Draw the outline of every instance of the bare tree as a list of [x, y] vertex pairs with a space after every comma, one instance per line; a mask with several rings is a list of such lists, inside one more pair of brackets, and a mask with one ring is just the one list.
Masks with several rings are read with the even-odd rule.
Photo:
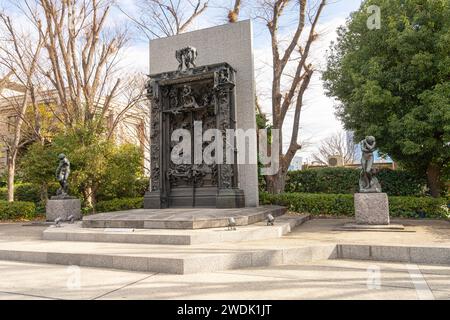
[[[124, 76], [122, 53], [127, 43], [129, 32], [126, 28], [118, 28], [106, 22], [115, 0], [68, 0], [64, 1], [54, 0], [23, 0], [17, 3], [11, 0], [10, 4], [15, 6], [29, 21], [33, 36], [41, 39], [42, 56], [30, 72], [30, 84], [23, 82], [28, 90], [23, 94], [24, 100], [19, 125], [28, 122], [31, 130], [37, 138], [42, 137], [38, 108], [41, 99], [54, 101], [46, 106], [52, 114], [55, 121], [62, 125], [67, 130], [83, 127], [99, 134], [106, 134], [110, 139], [114, 129], [129, 109], [133, 108], [142, 95], [142, 92], [135, 92], [138, 96], [132, 97], [123, 96], [133, 79], [129, 74]], [[31, 104], [35, 120], [24, 117], [26, 106]], [[11, 58], [20, 59], [21, 53], [15, 52]], [[34, 92], [36, 87], [33, 81], [41, 86], [39, 92]], [[88, 189], [85, 194], [93, 195]], [[34, 41], [28, 40], [28, 47]], [[88, 201], [96, 201], [89, 196]], [[11, 27], [12, 33], [17, 29]]]
[[18, 81], [23, 89], [23, 95], [15, 99], [11, 106], [13, 109], [12, 121], [6, 123], [12, 130], [1, 137], [6, 148], [7, 166], [7, 179], [8, 201], [14, 201], [14, 186], [16, 167], [16, 162], [19, 151], [25, 142], [22, 140], [22, 129], [26, 113], [29, 106], [31, 97], [35, 94], [35, 89], [33, 77], [37, 68], [42, 49], [47, 37], [46, 33], [39, 34], [36, 40], [29, 34], [18, 32], [10, 17], [3, 13], [0, 13], [0, 30], [3, 36], [0, 45], [0, 63], [4, 69], [8, 70], [7, 79], [3, 79], [3, 86], [13, 78]]
[[333, 156], [338, 156], [343, 158], [344, 164], [353, 164], [355, 160], [355, 150], [354, 146], [353, 141], [349, 141], [345, 133], [337, 133], [331, 136], [330, 136], [322, 141], [320, 146], [317, 152], [312, 155], [314, 161], [324, 165], [328, 165], [328, 159]]
[[180, 34], [187, 31], [192, 25], [195, 19], [204, 13], [207, 9], [209, 4], [209, 0], [138, 0], [136, 4], [139, 14], [128, 13], [122, 8], [119, 9], [128, 16], [133, 21], [137, 28], [145, 34], [148, 39], [164, 37]]
[[120, 88], [121, 82], [117, 75], [120, 52], [127, 40], [126, 31], [106, 28], [104, 23], [113, 4], [112, 0], [99, 1], [95, 0], [90, 1], [78, 0], [63, 1], [53, 0], [24, 0], [19, 8], [25, 16], [29, 18], [36, 31], [41, 37], [45, 36], [45, 59], [38, 64], [38, 70], [44, 77], [48, 87], [57, 98], [58, 110], [53, 110], [55, 118], [69, 128], [77, 126], [89, 126], [99, 130], [103, 125], [104, 118], [111, 106], [111, 102]]
[[10, 78], [14, 73], [14, 71], [10, 70], [9, 70], [7, 74], [1, 78], [0, 79], [0, 94], [1, 94], [3, 90], [7, 87], [10, 82]]
[[148, 100], [146, 96], [146, 79], [143, 75], [140, 74], [136, 75], [129, 75], [125, 82], [127, 86], [123, 86], [118, 94], [120, 97], [120, 106], [113, 109], [116, 113], [108, 125], [108, 138], [112, 138], [115, 130], [121, 123], [129, 117], [138, 118], [143, 120], [148, 118], [149, 114], [148, 107]]
[[242, 5], [241, 0], [235, 0], [233, 8], [229, 11], [228, 16], [228, 20], [230, 23], [234, 23], [238, 21], [240, 12], [241, 6]]
[[[298, 138], [300, 116], [304, 102], [303, 97], [309, 85], [315, 70], [312, 64], [308, 60], [312, 44], [318, 39], [316, 28], [323, 9], [326, 4], [326, 0], [301, 0], [297, 1], [285, 0], [260, 0], [258, 18], [263, 19], [269, 31], [271, 39], [273, 76], [271, 94], [273, 129], [278, 129], [280, 133], [279, 154], [280, 169], [277, 175], [266, 176], [267, 187], [269, 192], [278, 193], [283, 191], [289, 166], [294, 156], [301, 148]], [[280, 34], [279, 29], [283, 20], [287, 15], [291, 16], [294, 8], [297, 12], [295, 30], [288, 39]], [[290, 133], [291, 139], [286, 153], [283, 155], [283, 127], [288, 111], [294, 112], [292, 131]], [[288, 67], [293, 69], [293, 73], [288, 73]]]

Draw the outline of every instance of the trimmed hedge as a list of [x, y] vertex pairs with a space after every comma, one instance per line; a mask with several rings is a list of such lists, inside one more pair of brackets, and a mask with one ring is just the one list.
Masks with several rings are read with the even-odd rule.
[[15, 201], [15, 202], [0, 201], [0, 220], [8, 220], [27, 219], [31, 219], [35, 218], [36, 214], [36, 208], [34, 203], [30, 202]]
[[[351, 168], [318, 168], [299, 171], [289, 171], [286, 186], [286, 192], [315, 193], [340, 194], [353, 194], [358, 191], [358, 185], [360, 170]], [[420, 178], [413, 174], [406, 171], [399, 170], [381, 169], [377, 176], [384, 192], [391, 196], [423, 196], [426, 185], [425, 179]]]
[[[15, 190], [14, 195], [15, 201], [31, 202], [35, 203], [39, 203], [41, 200], [41, 187], [38, 185], [30, 183], [23, 183], [15, 185]], [[53, 183], [48, 186], [48, 192], [49, 196], [54, 195], [59, 187], [59, 183]], [[7, 189], [8, 188], [4, 187], [0, 189], [0, 200], [7, 200]]]
[[109, 212], [134, 209], [139, 209], [143, 208], [143, 198], [139, 197], [140, 198], [128, 198], [116, 199], [105, 201], [100, 201], [96, 204], [95, 209], [96, 207], [96, 212], [100, 213], [103, 212]]
[[[286, 206], [290, 211], [302, 213], [309, 213], [315, 215], [354, 216], [354, 206], [353, 195], [345, 194], [318, 194], [296, 193], [285, 193], [276, 195], [265, 193], [260, 193], [260, 203], [265, 205], [272, 204]], [[389, 207], [391, 217], [395, 217], [416, 218], [421, 216], [422, 212], [426, 218], [450, 218], [446, 199], [442, 198], [437, 199], [429, 197], [399, 197], [393, 196], [389, 198]]]

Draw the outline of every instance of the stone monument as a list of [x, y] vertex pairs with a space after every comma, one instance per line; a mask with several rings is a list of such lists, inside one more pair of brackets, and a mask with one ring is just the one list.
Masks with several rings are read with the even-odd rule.
[[[233, 83], [225, 86], [234, 85], [229, 95], [232, 105], [232, 124], [236, 129], [246, 131], [237, 138], [243, 140], [244, 135], [249, 135], [244, 139], [255, 141], [254, 145], [256, 148], [255, 84], [254, 77], [254, 70], [252, 24], [250, 20], [233, 23], [189, 32], [169, 37], [150, 40], [150, 74], [155, 76], [155, 86], [163, 87], [165, 81], [175, 81], [167, 79], [158, 79], [158, 75], [172, 77], [179, 71], [179, 81], [184, 82], [177, 87], [179, 91], [176, 96], [174, 91], [169, 93], [172, 103], [183, 103], [190, 104], [195, 107], [195, 103], [202, 107], [193, 112], [194, 116], [200, 117], [204, 103], [203, 92], [209, 92], [206, 98], [216, 97], [214, 90], [216, 85], [212, 83], [212, 74], [217, 80], [228, 77], [225, 73], [218, 71], [228, 69], [231, 73], [229, 77]], [[259, 206], [257, 153], [243, 150], [237, 147], [238, 158], [244, 155], [250, 160], [245, 163], [239, 162], [233, 176], [236, 181], [234, 186], [243, 191], [246, 207], [254, 207]], [[222, 200], [226, 197], [235, 199], [237, 191], [228, 189], [221, 189]], [[214, 115], [215, 106], [210, 106], [207, 112], [217, 118], [222, 115]], [[172, 177], [179, 176], [186, 168], [178, 168]], [[189, 114], [183, 111], [175, 116], [180, 118]], [[202, 190], [195, 188], [196, 195], [201, 196]], [[201, 84], [202, 73], [208, 83]], [[210, 124], [203, 121], [204, 131]], [[208, 186], [209, 182], [204, 179], [203, 187]], [[189, 89], [194, 97], [195, 102], [190, 98]], [[185, 205], [192, 206], [192, 201], [188, 200]], [[208, 101], [209, 104], [215, 105], [216, 101]], [[214, 203], [210, 202], [208, 206], [214, 208]], [[196, 206], [201, 206], [201, 202], [196, 202]], [[191, 88], [182, 88], [185, 84]], [[153, 94], [157, 95], [158, 91], [154, 90]], [[188, 78], [194, 81], [191, 85]], [[164, 116], [168, 116], [167, 112], [163, 112]], [[217, 87], [224, 87], [222, 83]], [[162, 180], [167, 178], [161, 175]], [[186, 95], [182, 95], [183, 89]], [[192, 194], [192, 188], [188, 188]], [[205, 91], [206, 86], [210, 88]]]
[[[150, 130], [151, 148], [151, 182], [150, 191], [145, 195], [144, 209], [160, 209], [172, 207], [200, 207], [239, 208], [245, 206], [244, 190], [239, 189], [238, 178], [237, 153], [234, 144], [227, 140], [227, 130], [234, 130], [236, 121], [235, 114], [235, 70], [228, 62], [196, 67], [195, 60], [198, 54], [193, 46], [177, 49], [174, 55], [179, 63], [178, 70], [151, 75], [147, 87], [147, 94], [151, 102], [151, 126]], [[201, 157], [208, 146], [202, 139], [202, 134], [210, 129], [215, 133], [220, 133], [220, 137], [214, 135], [214, 141], [220, 149], [215, 151], [223, 156], [227, 155], [234, 161], [224, 162], [215, 160], [209, 163], [205, 162], [203, 158], [195, 160], [199, 149]], [[189, 135], [183, 138], [183, 142], [187, 143], [189, 150], [182, 150], [182, 161], [174, 162], [173, 153], [180, 153], [177, 148], [180, 142], [172, 138], [180, 129]], [[200, 132], [200, 143], [197, 138]]]
[[360, 142], [361, 152], [362, 150], [361, 167], [362, 165], [359, 182], [359, 193], [354, 194], [354, 202], [356, 223], [360, 225], [390, 225], [388, 197], [386, 193], [382, 193], [381, 187], [376, 177], [376, 169], [373, 168], [374, 158], [373, 153], [376, 149], [376, 141], [373, 136], [369, 136]]
[[58, 156], [59, 160], [59, 164], [56, 171], [56, 178], [61, 186], [57, 191], [56, 196], [52, 196], [50, 200], [48, 200], [46, 207], [46, 221], [54, 221], [59, 218], [64, 221], [68, 221], [70, 216], [72, 216], [74, 220], [79, 220], [82, 218], [81, 213], [81, 201], [75, 197], [69, 196], [68, 191], [69, 187], [68, 180], [70, 173], [70, 162], [64, 153]]

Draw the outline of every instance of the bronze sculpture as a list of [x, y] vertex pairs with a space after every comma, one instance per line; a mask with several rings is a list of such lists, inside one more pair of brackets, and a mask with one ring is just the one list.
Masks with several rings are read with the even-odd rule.
[[361, 193], [372, 193], [381, 192], [381, 187], [375, 175], [376, 171], [373, 167], [374, 159], [373, 153], [376, 149], [376, 141], [374, 136], [368, 136], [360, 142], [360, 145], [362, 153], [361, 164], [362, 168], [359, 181], [359, 187]]
[[178, 71], [184, 71], [196, 67], [195, 61], [197, 57], [198, 54], [196, 48], [192, 47], [189, 46], [176, 51], [176, 58], [179, 63]]
[[57, 196], [59, 196], [63, 197], [68, 195], [68, 178], [70, 174], [70, 162], [66, 156], [65, 154], [61, 154], [58, 156], [59, 160], [59, 164], [56, 171], [56, 177], [59, 183], [60, 183], [60, 187], [57, 191]]

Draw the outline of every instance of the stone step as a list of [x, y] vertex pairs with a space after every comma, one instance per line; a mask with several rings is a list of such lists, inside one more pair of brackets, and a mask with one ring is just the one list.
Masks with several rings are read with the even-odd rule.
[[270, 266], [285, 264], [295, 264], [320, 260], [332, 259], [336, 257], [336, 245], [325, 245], [277, 248], [266, 249], [254, 247], [254, 248], [239, 249], [238, 246], [217, 248], [217, 246], [197, 247], [162, 246], [130, 244], [114, 244], [79, 242], [67, 242], [47, 241], [43, 240], [39, 243], [9, 243], [9, 248], [0, 246], [0, 260], [17, 261], [36, 263], [83, 266], [145, 272], [155, 272], [173, 274], [186, 274], [221, 271], [235, 269]]
[[418, 246], [414, 245], [410, 246], [402, 245], [382, 245], [360, 244], [338, 244], [336, 248], [337, 259], [356, 260], [384, 261], [423, 264], [450, 265], [450, 245], [443, 243], [442, 245], [436, 246]]
[[290, 216], [285, 216], [287, 215], [276, 218], [275, 225], [269, 226], [262, 222], [247, 226], [237, 227], [236, 230], [228, 230], [225, 228], [190, 230], [146, 229], [124, 229], [110, 228], [106, 229], [90, 228], [82, 228], [81, 223], [71, 224], [64, 224], [59, 228], [52, 226], [46, 229], [43, 233], [43, 240], [66, 241], [106, 242], [115, 243], [127, 243], [150, 244], [175, 245], [189, 245], [213, 243], [261, 240], [279, 238], [288, 233], [295, 227], [300, 225], [310, 219], [310, 215]]
[[254, 207], [231, 209], [201, 208], [180, 208], [158, 209], [141, 209], [103, 213], [87, 216], [83, 218], [82, 226], [85, 228], [119, 228], [142, 229], [200, 229], [228, 227], [230, 217], [234, 218], [237, 226], [242, 226], [254, 224], [265, 220], [269, 213], [276, 217], [286, 214], [287, 208], [279, 206], [261, 206]]
[[294, 265], [309, 262], [331, 259], [342, 259], [384, 261], [423, 264], [433, 264], [450, 265], [450, 247], [365, 245], [351, 244], [310, 244], [290, 246], [286, 245], [282, 246], [276, 241], [260, 241], [236, 243], [224, 243], [219, 246], [215, 244], [207, 245], [183, 246], [131, 244], [53, 241], [21, 241], [0, 243], [0, 260], [93, 267], [134, 271], [167, 273], [172, 274], [185, 274], [220, 271], [253, 267], [263, 267], [287, 264]]

